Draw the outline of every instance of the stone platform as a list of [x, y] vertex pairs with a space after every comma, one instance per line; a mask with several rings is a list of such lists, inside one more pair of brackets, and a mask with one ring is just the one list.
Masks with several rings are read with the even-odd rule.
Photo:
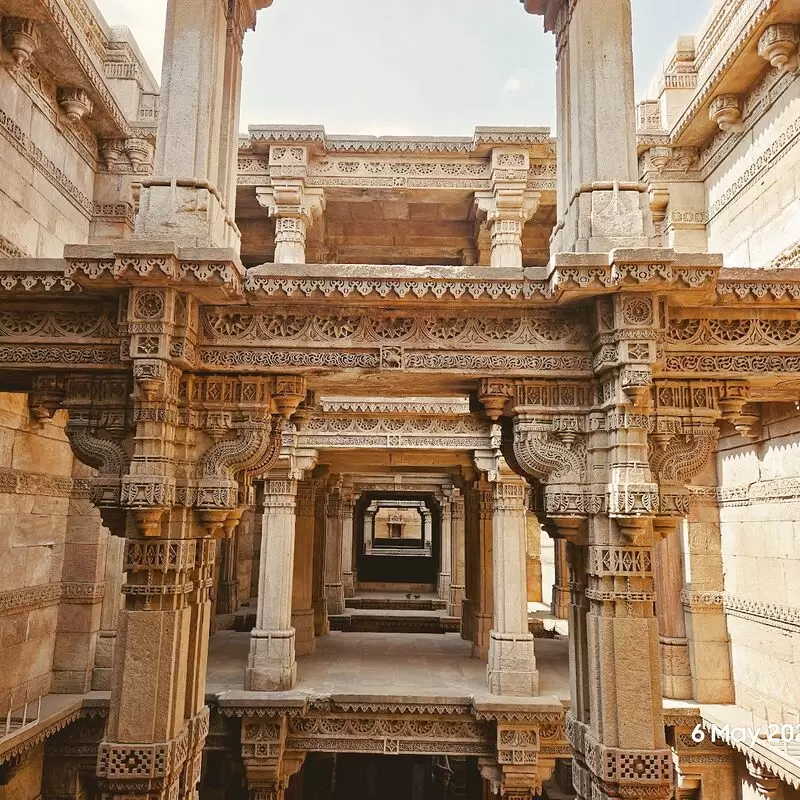
[[[366, 694], [394, 696], [461, 697], [469, 698], [487, 694], [486, 663], [471, 657], [471, 645], [452, 632], [437, 636], [390, 633], [349, 633], [336, 631], [317, 639], [314, 655], [298, 657], [296, 692], [317, 696]], [[243, 689], [250, 637], [247, 633], [220, 631], [210, 638], [206, 693], [214, 695]], [[568, 644], [566, 640], [536, 639], [535, 647], [541, 695], [565, 703], [569, 697]], [[277, 694], [249, 692], [254, 696]]]

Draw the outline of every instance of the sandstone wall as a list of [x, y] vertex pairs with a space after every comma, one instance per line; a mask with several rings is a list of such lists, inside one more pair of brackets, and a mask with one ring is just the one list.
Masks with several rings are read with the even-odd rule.
[[[765, 79], [764, 88], [771, 86], [783, 87], [773, 105], [762, 115], [755, 109], [751, 118], [759, 120], [743, 134], [733, 150], [721, 162], [706, 182], [708, 212], [709, 252], [724, 254], [726, 267], [766, 267], [783, 254], [800, 246], [800, 78], [776, 83], [776, 71], [771, 71]], [[752, 107], [767, 101], [760, 94], [747, 99]], [[800, 248], [795, 256], [800, 260]]]
[[95, 139], [82, 122], [72, 125], [60, 120], [55, 95], [56, 87], [50, 85], [32, 65], [12, 74], [8, 69], [0, 69], [0, 161], [3, 165], [3, 179], [0, 183], [0, 250], [4, 256], [62, 257], [64, 244], [86, 242], [94, 207], [94, 183], [97, 148]]
[[58, 412], [53, 419], [40, 423], [29, 415], [26, 395], [0, 393], [0, 715], [6, 712], [13, 696], [14, 707], [47, 692], [84, 692], [90, 688], [103, 595], [108, 535], [87, 495], [89, 469], [75, 461], [64, 431], [66, 412]]
[[800, 661], [800, 414], [792, 405], [765, 406], [760, 435], [753, 442], [737, 436], [721, 439], [719, 452], [720, 510], [726, 615], [731, 641], [732, 665], [737, 703], [773, 723], [800, 723], [800, 684], [796, 677]]

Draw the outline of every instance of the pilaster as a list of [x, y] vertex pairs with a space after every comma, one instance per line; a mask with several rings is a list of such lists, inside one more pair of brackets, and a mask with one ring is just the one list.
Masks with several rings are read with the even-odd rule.
[[293, 688], [296, 680], [295, 630], [291, 625], [292, 613], [292, 582], [294, 567], [295, 524], [297, 481], [285, 474], [267, 478], [264, 488], [264, 510], [260, 565], [260, 576], [256, 626], [250, 637], [250, 652], [245, 677], [245, 688], [254, 691], [280, 691]]
[[315, 636], [327, 635], [329, 631], [327, 599], [325, 587], [326, 571], [327, 510], [328, 506], [328, 497], [325, 478], [313, 477], [315, 492], [314, 523], [313, 568], [312, 581], [313, 585], [314, 631]]
[[567, 541], [557, 536], [554, 541], [555, 575], [552, 591], [551, 606], [551, 614], [560, 619], [567, 619], [569, 611], [569, 572], [566, 553]]
[[526, 567], [527, 602], [542, 602], [543, 597], [542, 576], [541, 545], [541, 526], [535, 513], [529, 510], [530, 506], [527, 496], [531, 492], [527, 491], [526, 496]]

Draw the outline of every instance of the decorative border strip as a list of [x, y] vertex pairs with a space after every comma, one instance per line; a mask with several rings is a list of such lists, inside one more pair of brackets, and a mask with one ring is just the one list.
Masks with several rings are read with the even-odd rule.
[[0, 235], [0, 257], [13, 258], [30, 258], [30, 254], [28, 253], [9, 239], [4, 236]]
[[34, 144], [24, 132], [4, 110], [0, 109], [0, 130], [20, 154], [26, 158], [31, 165], [37, 169], [89, 220], [94, 210], [94, 204], [44, 153], [39, 147]]
[[763, 624], [794, 632], [800, 632], [800, 608], [747, 597], [740, 594], [715, 591], [691, 591], [684, 589], [681, 593], [681, 601], [686, 611], [698, 613], [705, 611], [724, 610], [725, 614], [751, 620]]
[[40, 585], [32, 587], [25, 587], [0, 593], [0, 616], [31, 611], [37, 609], [62, 603], [77, 604], [94, 604], [99, 602], [103, 599], [105, 592], [105, 583], [72, 583], [66, 582]]
[[718, 490], [718, 500], [720, 507], [737, 507], [763, 503], [786, 502], [800, 501], [800, 478], [785, 478], [755, 483], [746, 486], [729, 488], [721, 486]]
[[65, 476], [56, 476], [0, 467], [0, 493], [11, 494], [27, 494], [39, 496], [74, 498], [79, 497], [89, 497], [89, 479], [75, 479]]

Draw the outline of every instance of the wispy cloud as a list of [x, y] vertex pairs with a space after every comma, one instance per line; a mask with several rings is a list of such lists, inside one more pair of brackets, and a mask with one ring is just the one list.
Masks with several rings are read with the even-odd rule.
[[512, 94], [518, 92], [527, 86], [530, 82], [532, 77], [528, 69], [523, 68], [518, 70], [507, 79], [503, 87], [503, 94]]

